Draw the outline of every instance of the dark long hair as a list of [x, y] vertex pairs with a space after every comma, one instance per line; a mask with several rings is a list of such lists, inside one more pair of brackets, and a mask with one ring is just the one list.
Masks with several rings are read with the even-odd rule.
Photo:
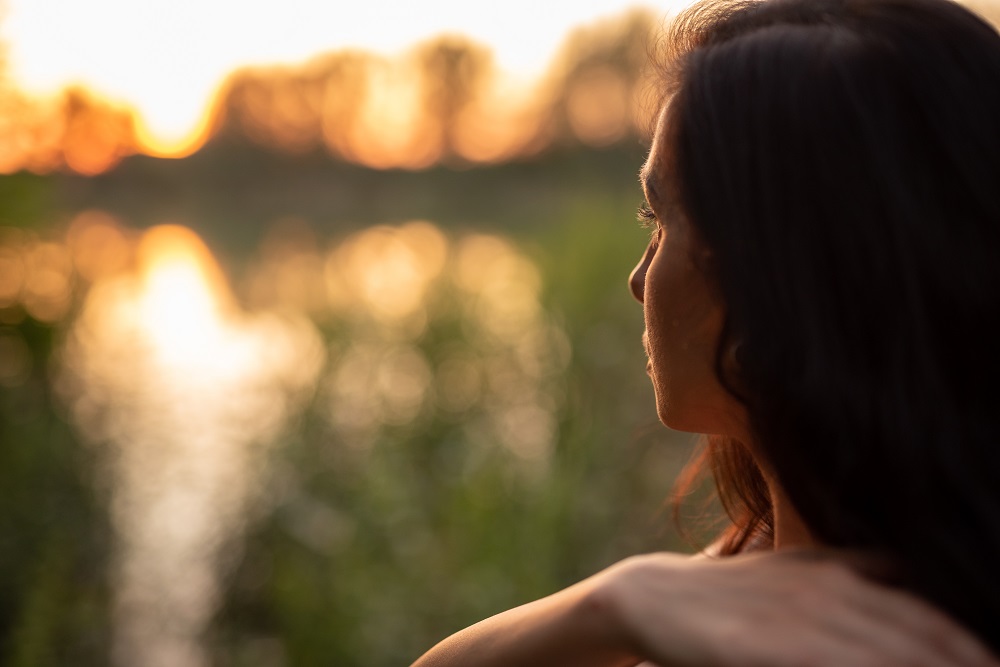
[[[713, 258], [708, 268], [728, 309], [716, 367], [723, 384], [747, 407], [755, 451], [763, 457], [815, 537], [827, 545], [868, 550], [891, 559], [903, 584], [952, 614], [1000, 650], [1000, 35], [977, 16], [948, 0], [769, 0], [761, 2], [714, 2], [697, 5], [673, 24], [663, 75], [669, 94], [670, 189]], [[721, 442], [708, 450], [723, 493], [738, 510], [727, 551], [738, 551], [757, 532], [770, 530], [771, 506], [760, 488], [761, 473], [737, 443]], [[739, 342], [738, 378], [725, 375], [722, 353]]]

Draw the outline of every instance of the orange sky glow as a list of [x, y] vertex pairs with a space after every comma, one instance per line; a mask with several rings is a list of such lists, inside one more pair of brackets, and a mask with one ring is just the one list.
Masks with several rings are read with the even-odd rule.
[[[536, 78], [546, 67], [571, 28], [620, 13], [637, 3], [632, 0], [509, 0], [504, 3], [434, 0], [416, 3], [393, 0], [344, 1], [288, 0], [282, 3], [242, 0], [6, 0], [6, 12], [0, 19], [0, 38], [5, 43], [7, 75], [17, 88], [33, 96], [51, 96], [67, 86], [79, 86], [135, 115], [135, 133], [143, 153], [179, 157], [199, 147], [208, 128], [213, 99], [227, 74], [246, 64], [299, 64], [320, 53], [347, 48], [358, 48], [389, 55], [397, 54], [419, 42], [443, 34], [462, 34], [490, 48], [508, 87]], [[648, 0], [641, 4], [662, 17], [686, 3], [682, 0]]]

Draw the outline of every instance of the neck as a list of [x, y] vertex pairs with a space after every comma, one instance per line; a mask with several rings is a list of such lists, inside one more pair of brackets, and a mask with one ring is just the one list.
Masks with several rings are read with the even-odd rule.
[[[778, 481], [776, 476], [764, 458], [760, 456], [754, 447], [750, 446], [749, 450], [757, 463], [767, 485], [772, 504], [774, 516], [774, 549], [801, 548], [817, 547], [822, 546], [811, 534], [806, 524]], [[744, 433], [744, 439], [737, 442], [753, 442], [748, 433]]]
[[814, 547], [819, 545], [812, 535], [796, 509], [780, 487], [771, 480], [768, 480], [774, 511], [774, 546], [776, 550], [780, 549], [802, 547]]

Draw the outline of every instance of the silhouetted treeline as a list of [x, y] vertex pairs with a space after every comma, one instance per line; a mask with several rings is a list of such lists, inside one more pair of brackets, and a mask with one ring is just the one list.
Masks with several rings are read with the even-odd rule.
[[[650, 14], [636, 11], [572, 32], [545, 75], [530, 83], [514, 80], [499, 70], [488, 48], [460, 36], [444, 36], [422, 43], [395, 59], [357, 50], [331, 51], [298, 66], [249, 67], [235, 72], [222, 84], [211, 112], [212, 122], [204, 140], [223, 145], [249, 145], [292, 155], [323, 150], [339, 160], [377, 168], [423, 168], [436, 164], [456, 165], [500, 162], [513, 158], [531, 156], [551, 146], [587, 145], [599, 148], [646, 133], [653, 104], [642, 72], [658, 21]], [[0, 61], [0, 174], [25, 169], [41, 173], [63, 168], [89, 176], [107, 170], [128, 154], [145, 152], [130, 111], [108, 104], [81, 89], [69, 89], [54, 100], [31, 100], [4, 80]]]

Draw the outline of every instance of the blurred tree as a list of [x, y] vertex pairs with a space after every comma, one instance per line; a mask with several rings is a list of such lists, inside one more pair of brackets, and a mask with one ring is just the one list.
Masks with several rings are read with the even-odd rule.
[[[35, 172], [44, 173], [62, 167], [87, 175], [103, 172], [116, 164], [122, 157], [134, 153], [138, 146], [132, 113], [96, 98], [81, 87], [67, 89], [53, 99], [43, 100], [31, 98], [18, 89], [7, 73], [5, 48], [0, 44], [0, 172], [8, 174], [27, 169]], [[5, 7], [0, 4], [0, 20]]]
[[325, 145], [332, 154], [347, 158], [352, 154], [350, 140], [361, 110], [361, 101], [366, 97], [368, 89], [368, 70], [371, 58], [368, 54], [358, 51], [344, 51], [324, 56], [314, 61], [317, 74], [323, 83], [322, 95], [321, 130]]
[[595, 145], [605, 145], [628, 137], [647, 136], [651, 133], [656, 99], [650, 95], [652, 82], [646, 77], [651, 41], [658, 27], [655, 15], [643, 10], [634, 10], [614, 20], [605, 21], [575, 30], [565, 41], [550, 70], [548, 86], [551, 94], [553, 132], [560, 143], [583, 143]]
[[492, 54], [485, 48], [465, 38], [457, 37], [443, 37], [426, 44], [419, 48], [416, 56], [420, 64], [423, 80], [425, 112], [439, 135], [442, 155], [445, 159], [456, 160], [459, 154], [455, 147], [455, 134], [458, 117], [477, 95], [481, 94], [493, 70]]
[[[498, 73], [488, 49], [462, 36], [443, 36], [425, 43], [395, 61], [359, 51], [342, 51], [319, 56], [300, 66], [244, 69], [232, 75], [216, 99], [215, 136], [292, 154], [308, 152], [322, 143], [336, 157], [373, 166], [426, 166], [430, 161], [461, 162], [469, 159], [458, 135], [462, 124], [482, 130], [499, 125], [519, 128], [509, 136], [490, 137], [488, 142], [511, 143], [478, 149], [484, 155], [535, 154], [548, 145], [603, 147], [648, 133], [655, 100], [649, 102], [643, 73], [648, 54], [647, 45], [657, 25], [651, 13], [635, 10], [615, 20], [580, 29], [567, 40], [544, 82], [537, 89], [529, 110], [509, 103], [492, 109]], [[420, 79], [420, 95], [410, 96], [411, 68]]]
[[243, 69], [231, 75], [220, 93], [216, 108], [216, 131], [221, 132], [230, 139], [242, 139], [273, 149], [293, 153], [303, 153], [315, 149], [319, 144], [321, 135], [320, 122], [323, 101], [324, 83], [322, 75], [305, 69], [282, 67]]
[[119, 162], [121, 158], [135, 152], [138, 144], [132, 114], [96, 99], [84, 88], [74, 87], [63, 92], [61, 102], [61, 135], [58, 140], [63, 163], [75, 172], [87, 175], [97, 174], [109, 169]]

